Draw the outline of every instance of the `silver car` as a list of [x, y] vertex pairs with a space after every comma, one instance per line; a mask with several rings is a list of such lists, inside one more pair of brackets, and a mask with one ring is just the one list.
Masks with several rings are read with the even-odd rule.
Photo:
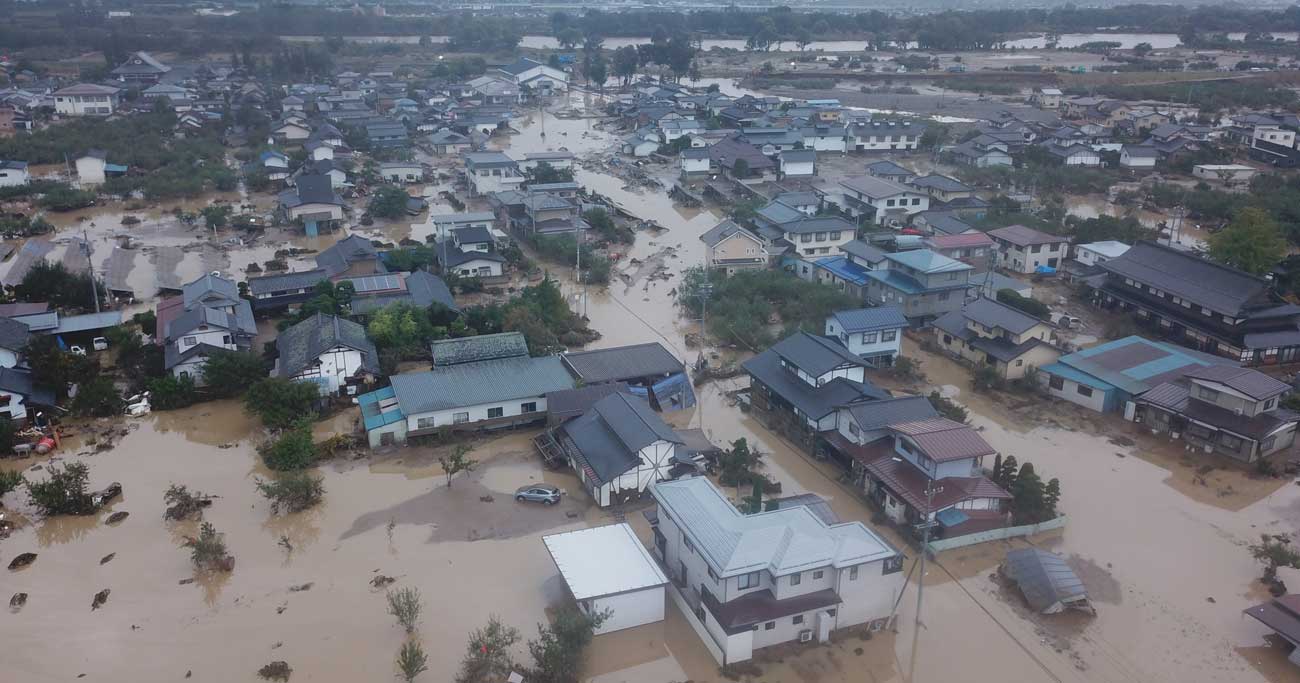
[[558, 487], [547, 484], [535, 484], [521, 487], [516, 490], [515, 496], [515, 500], [521, 502], [526, 501], [543, 503], [547, 505], [553, 505], [559, 502], [561, 497], [561, 491]]

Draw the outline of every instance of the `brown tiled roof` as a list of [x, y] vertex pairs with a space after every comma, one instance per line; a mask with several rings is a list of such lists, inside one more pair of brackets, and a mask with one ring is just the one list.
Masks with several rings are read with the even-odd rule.
[[780, 600], [768, 589], [756, 591], [725, 603], [720, 603], [710, 591], [705, 590], [702, 595], [703, 602], [726, 632], [730, 635], [749, 630], [753, 625], [840, 604], [841, 600], [834, 590], [830, 588]]
[[945, 418], [932, 418], [930, 419], [896, 424], [889, 427], [891, 431], [908, 437], [929, 457], [939, 462], [971, 458], [995, 453], [994, 449], [972, 428]]
[[931, 510], [940, 510], [967, 499], [984, 498], [1010, 499], [1011, 495], [986, 477], [950, 477], [934, 480], [933, 485], [938, 492], [933, 496], [933, 508], [927, 509], [925, 491], [928, 478], [909, 463], [891, 458], [881, 458], [867, 465], [866, 470], [912, 507], [924, 514]]

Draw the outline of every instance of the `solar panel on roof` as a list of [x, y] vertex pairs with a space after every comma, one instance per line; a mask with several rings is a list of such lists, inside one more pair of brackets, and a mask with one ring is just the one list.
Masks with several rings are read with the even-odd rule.
[[357, 293], [400, 289], [401, 285], [398, 275], [389, 275], [380, 275], [366, 276], [350, 279]]

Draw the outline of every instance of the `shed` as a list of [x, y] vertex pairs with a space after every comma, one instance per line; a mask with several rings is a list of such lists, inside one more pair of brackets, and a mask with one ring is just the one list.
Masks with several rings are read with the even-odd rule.
[[1002, 574], [1016, 583], [1032, 608], [1040, 613], [1053, 614], [1072, 608], [1095, 612], [1088, 599], [1085, 586], [1060, 555], [1034, 548], [1024, 548], [1008, 552], [1001, 567]]
[[598, 635], [660, 621], [664, 619], [666, 577], [627, 522], [544, 536], [543, 540], [569, 590], [584, 612], [591, 614], [608, 609], [612, 615], [594, 632]]

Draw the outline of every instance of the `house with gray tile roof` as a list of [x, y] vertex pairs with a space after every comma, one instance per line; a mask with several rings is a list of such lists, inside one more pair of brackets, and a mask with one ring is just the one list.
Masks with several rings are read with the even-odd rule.
[[202, 367], [213, 350], [244, 351], [250, 349], [257, 330], [250, 302], [238, 297], [238, 287], [233, 281], [213, 273], [203, 276], [182, 286], [182, 295], [165, 298], [156, 307], [157, 329], [157, 342], [164, 346], [164, 367], [176, 377], [187, 376], [202, 385]]
[[372, 383], [379, 374], [378, 352], [368, 337], [364, 326], [345, 318], [318, 313], [281, 332], [276, 340], [278, 356], [273, 374], [284, 378], [317, 384], [322, 395], [356, 394], [358, 390]]
[[694, 477], [661, 483], [650, 490], [658, 507], [652, 516], [653, 551], [677, 586], [681, 586], [700, 607], [686, 618], [702, 621], [695, 630], [710, 641], [708, 650], [722, 663], [732, 664], [752, 658], [757, 650], [789, 642], [829, 638], [836, 630], [858, 625], [875, 632], [892, 626], [893, 604], [904, 585], [903, 555], [887, 541], [860, 522], [829, 523], [807, 506], [788, 499], [775, 509], [745, 515], [706, 477]]
[[668, 479], [670, 470], [676, 462], [677, 449], [683, 444], [682, 438], [664, 422], [643, 398], [624, 392], [614, 392], [595, 402], [584, 414], [561, 425], [555, 432], [555, 437], [586, 491], [601, 508], [639, 498], [651, 485]]
[[910, 324], [901, 309], [895, 306], [881, 306], [869, 308], [836, 311], [825, 319], [825, 335], [843, 345], [852, 353], [865, 360], [874, 367], [892, 367], [901, 349], [902, 333]]
[[437, 340], [430, 343], [434, 367], [441, 367], [506, 358], [527, 357], [529, 353], [525, 337], [519, 332], [503, 332], [501, 333]]
[[1056, 362], [1061, 355], [1061, 350], [1052, 344], [1052, 324], [1048, 321], [1037, 318], [993, 299], [978, 297], [958, 310], [947, 313], [934, 320], [932, 325], [935, 340], [944, 351], [977, 367], [993, 367], [1003, 379], [1013, 380], [1022, 377], [1032, 368], [1040, 368]]

